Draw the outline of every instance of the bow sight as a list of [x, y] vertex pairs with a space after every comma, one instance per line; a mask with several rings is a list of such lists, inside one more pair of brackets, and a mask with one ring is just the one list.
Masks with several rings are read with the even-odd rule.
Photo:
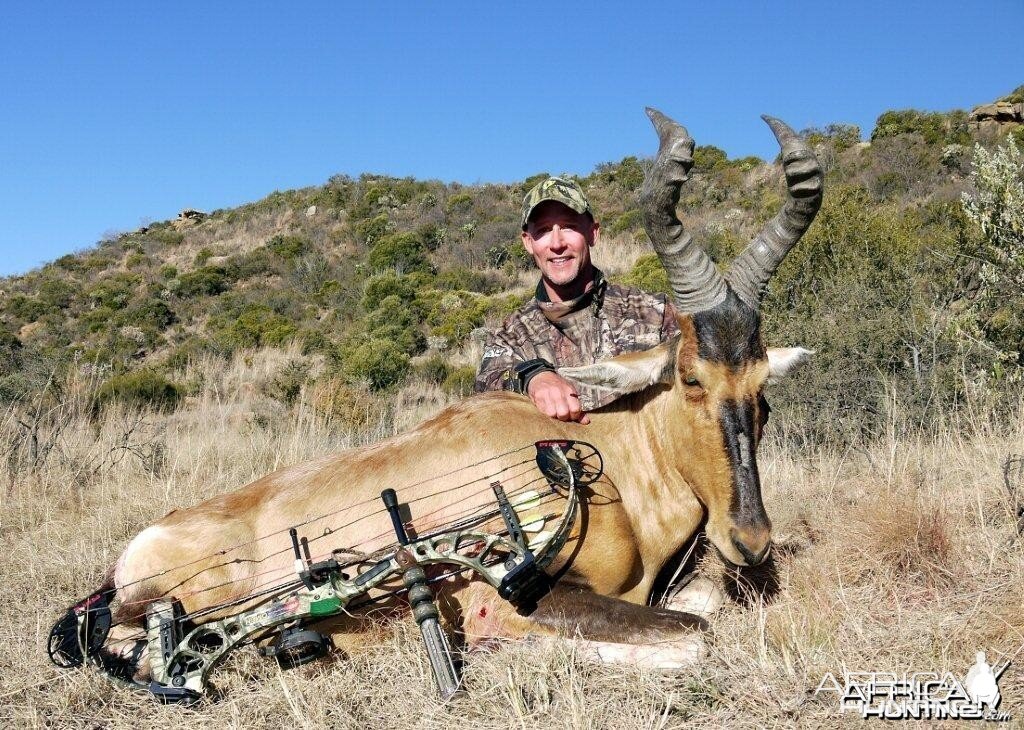
[[[577, 485], [597, 478], [601, 471], [600, 454], [589, 444], [566, 440], [536, 442], [536, 464], [548, 483], [550, 493], [566, 500], [560, 515], [519, 514], [539, 507], [545, 495], [538, 489], [507, 495], [500, 481], [491, 481], [495, 507], [415, 539], [409, 536], [396, 492], [386, 488], [380, 495], [392, 522], [398, 543], [367, 567], [364, 560], [339, 560], [348, 550], [335, 550], [327, 560], [312, 562], [307, 542], [294, 527], [289, 531], [297, 579], [226, 604], [216, 605], [188, 615], [174, 596], [164, 596], [146, 606], [144, 634], [132, 659], [119, 658], [101, 651], [112, 624], [109, 604], [115, 590], [101, 590], [70, 608], [51, 630], [47, 652], [56, 665], [68, 668], [92, 662], [111, 678], [148, 691], [165, 703], [194, 703], [203, 697], [211, 670], [232, 650], [246, 644], [270, 640], [260, 652], [276, 659], [283, 668], [296, 667], [326, 655], [331, 647], [329, 639], [308, 626], [376, 600], [405, 592], [422, 635], [440, 693], [445, 700], [460, 690], [461, 668], [439, 623], [439, 614], [430, 584], [469, 569], [492, 586], [523, 615], [531, 614], [553, 583], [545, 571], [569, 538], [579, 506]], [[251, 606], [240, 612], [203, 623], [195, 620], [240, 605]], [[143, 661], [148, 665], [151, 680], [147, 686], [131, 679]], [[405, 589], [386, 591], [378, 587], [400, 575]], [[429, 577], [426, 566], [449, 563], [453, 569]], [[485, 531], [483, 527], [500, 516], [504, 529]], [[553, 528], [528, 533], [553, 521]], [[596, 456], [596, 466], [586, 460]]]

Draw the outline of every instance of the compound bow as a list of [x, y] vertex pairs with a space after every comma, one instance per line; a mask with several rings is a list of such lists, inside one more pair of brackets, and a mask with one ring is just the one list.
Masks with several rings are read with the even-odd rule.
[[[550, 516], [528, 515], [521, 519], [520, 512], [537, 508], [544, 496], [536, 489], [508, 496], [499, 480], [491, 483], [496, 507], [412, 540], [400, 515], [397, 493], [387, 488], [380, 494], [395, 530], [398, 544], [375, 555], [376, 561], [337, 559], [349, 549], [334, 550], [326, 561], [313, 562], [295, 527], [289, 530], [298, 578], [225, 605], [213, 606], [187, 616], [174, 597], [162, 597], [146, 606], [146, 630], [135, 656], [149, 665], [151, 680], [148, 686], [131, 680], [131, 670], [101, 652], [112, 625], [109, 603], [114, 589], [99, 591], [72, 606], [52, 628], [48, 644], [48, 654], [56, 665], [67, 668], [93, 663], [109, 677], [149, 691], [163, 702], [191, 704], [203, 698], [211, 671], [232, 649], [276, 635], [276, 639], [260, 651], [290, 669], [326, 655], [331, 646], [328, 638], [305, 627], [375, 600], [405, 592], [421, 632], [441, 696], [446, 700], [460, 690], [461, 669], [439, 624], [439, 613], [429, 584], [469, 569], [492, 586], [523, 615], [529, 615], [554, 582], [544, 571], [569, 539], [579, 506], [578, 485], [595, 480], [603, 469], [597, 449], [584, 442], [563, 440], [535, 442], [537, 465], [554, 495], [564, 497], [565, 506], [550, 530], [536, 531], [536, 525], [546, 525]], [[229, 616], [196, 625], [194, 619], [258, 598], [259, 605]], [[405, 588], [371, 598], [369, 592], [401, 575]], [[450, 563], [455, 569], [429, 579], [424, 566]], [[500, 515], [504, 530], [486, 532], [484, 525]], [[351, 577], [344, 569], [366, 567]], [[596, 466], [586, 461], [596, 456]]]

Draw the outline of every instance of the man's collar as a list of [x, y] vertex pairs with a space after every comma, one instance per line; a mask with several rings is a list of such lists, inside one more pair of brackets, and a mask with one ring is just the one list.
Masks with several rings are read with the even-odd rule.
[[594, 267], [594, 276], [592, 286], [581, 295], [573, 299], [560, 302], [551, 302], [544, 285], [543, 278], [539, 281], [535, 294], [537, 305], [547, 318], [553, 322], [567, 315], [585, 308], [593, 304], [596, 315], [601, 309], [607, 285], [603, 272]]

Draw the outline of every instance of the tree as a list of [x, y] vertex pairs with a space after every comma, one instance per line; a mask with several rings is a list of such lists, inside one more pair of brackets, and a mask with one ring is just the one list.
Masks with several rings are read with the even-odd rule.
[[1004, 366], [1009, 365], [1014, 369], [1007, 374], [1013, 381], [1021, 378], [1024, 320], [1021, 310], [1024, 305], [1024, 157], [1012, 137], [1005, 144], [990, 152], [979, 145], [975, 147], [970, 179], [975, 191], [963, 194], [962, 205], [966, 216], [979, 227], [982, 235], [975, 254], [980, 263], [979, 275], [981, 284], [971, 315], [977, 334], [985, 337], [997, 350], [993, 370], [997, 377], [1003, 374]]

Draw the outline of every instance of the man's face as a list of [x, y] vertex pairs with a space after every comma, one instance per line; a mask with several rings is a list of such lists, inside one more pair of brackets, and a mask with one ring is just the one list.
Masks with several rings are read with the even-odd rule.
[[558, 201], [545, 201], [535, 209], [528, 222], [526, 230], [522, 232], [523, 243], [528, 253], [533, 257], [545, 280], [551, 285], [557, 287], [567, 287], [577, 280], [581, 274], [589, 274], [591, 268], [590, 249], [599, 237], [599, 224], [586, 214], [580, 214]]

